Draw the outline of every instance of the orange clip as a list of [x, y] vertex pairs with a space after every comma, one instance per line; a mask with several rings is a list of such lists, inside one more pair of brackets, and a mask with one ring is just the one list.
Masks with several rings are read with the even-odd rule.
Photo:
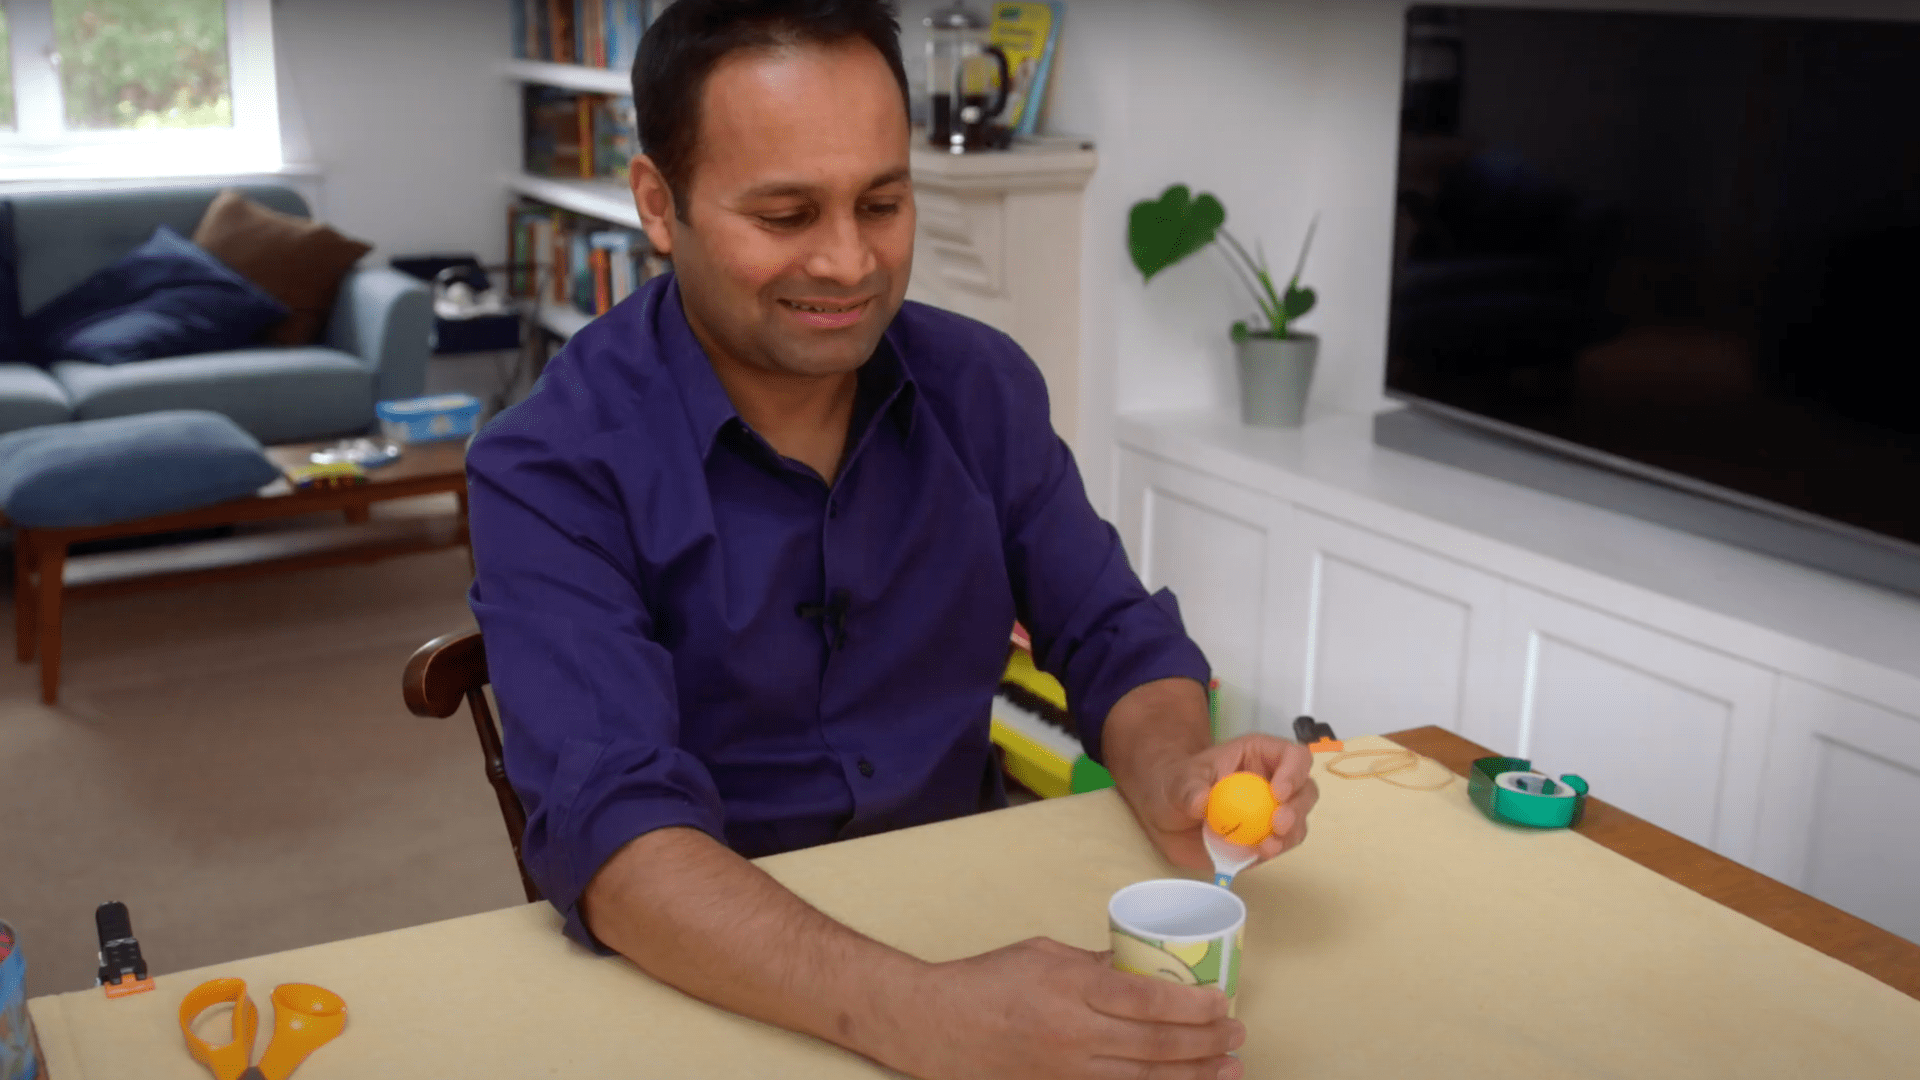
[[126, 973], [115, 983], [102, 984], [104, 992], [107, 998], [117, 998], [152, 990], [156, 987], [153, 978], [137, 979], [132, 973]]
[[1311, 752], [1316, 754], [1334, 752], [1344, 751], [1344, 743], [1340, 740], [1329, 738], [1322, 738], [1308, 746]]

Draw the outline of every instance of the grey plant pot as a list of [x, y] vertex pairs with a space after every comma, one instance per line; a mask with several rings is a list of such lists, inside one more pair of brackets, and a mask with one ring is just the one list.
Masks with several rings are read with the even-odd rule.
[[1241, 413], [1247, 425], [1291, 428], [1301, 426], [1320, 343], [1315, 335], [1297, 333], [1285, 339], [1251, 336], [1236, 343], [1240, 385]]

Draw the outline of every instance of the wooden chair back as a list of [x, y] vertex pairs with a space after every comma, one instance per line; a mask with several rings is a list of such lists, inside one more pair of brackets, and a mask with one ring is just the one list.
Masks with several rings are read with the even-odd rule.
[[507, 778], [500, 733], [486, 694], [489, 677], [481, 633], [474, 631], [446, 634], [421, 646], [408, 662], [402, 679], [405, 704], [414, 715], [442, 719], [452, 716], [464, 703], [468, 706], [482, 751], [487, 779], [494, 789], [526, 896], [531, 903], [543, 897], [528, 874], [522, 857], [521, 843], [526, 823], [525, 812]]

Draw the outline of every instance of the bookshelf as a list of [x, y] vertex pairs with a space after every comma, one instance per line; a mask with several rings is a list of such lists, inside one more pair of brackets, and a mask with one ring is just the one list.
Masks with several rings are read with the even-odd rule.
[[[524, 157], [502, 179], [503, 187], [513, 196], [569, 212], [606, 227], [638, 231], [641, 224], [627, 185], [611, 178], [592, 179], [549, 176], [528, 171]], [[500, 62], [499, 73], [515, 89], [517, 98], [526, 87], [550, 88], [581, 94], [627, 97], [632, 91], [626, 71], [538, 59], [513, 58]], [[592, 313], [553, 297], [539, 300], [534, 321], [550, 340], [566, 341], [595, 318]], [[515, 144], [525, 149], [529, 132], [523, 122]], [[528, 119], [523, 107], [520, 120]]]
[[518, 172], [506, 177], [506, 186], [511, 192], [566, 210], [625, 228], [640, 229], [641, 223], [630, 190], [621, 184], [606, 181], [559, 179]]

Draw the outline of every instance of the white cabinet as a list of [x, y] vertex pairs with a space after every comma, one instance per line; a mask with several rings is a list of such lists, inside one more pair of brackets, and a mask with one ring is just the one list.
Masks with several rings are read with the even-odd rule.
[[1500, 578], [1325, 516], [1297, 507], [1282, 538], [1280, 611], [1274, 637], [1275, 652], [1287, 670], [1301, 672], [1298, 682], [1284, 686], [1297, 710], [1325, 721], [1337, 732], [1362, 735], [1436, 724], [1489, 745], [1500, 706]]
[[1920, 603], [1636, 521], [1378, 450], [1364, 422], [1329, 421], [1290, 432], [1249, 428], [1210, 414], [1122, 420], [1117, 495], [1123, 534], [1146, 581], [1175, 590], [1188, 625], [1223, 681], [1231, 734], [1250, 726], [1288, 735], [1292, 716], [1309, 712], [1349, 736], [1435, 724], [1500, 753], [1530, 758], [1542, 771], [1581, 773], [1600, 799], [1918, 942], [1920, 938]]
[[1518, 585], [1509, 585], [1503, 611], [1510, 652], [1522, 659], [1514, 673], [1513, 692], [1519, 703], [1512, 732], [1496, 734], [1495, 745], [1509, 745], [1549, 773], [1577, 772], [1590, 782], [1595, 795], [1678, 835], [1745, 863], [1752, 860], [1774, 679], [1771, 671], [1667, 634]]
[[1236, 735], [1257, 729], [1285, 731], [1292, 717], [1281, 715], [1283, 702], [1293, 699], [1283, 688], [1298, 684], [1298, 674], [1286, 671], [1287, 657], [1270, 647], [1266, 634], [1279, 623], [1274, 616], [1278, 603], [1275, 562], [1291, 509], [1276, 499], [1143, 455], [1124, 451], [1118, 462], [1119, 528], [1135, 570], [1149, 590], [1165, 587], [1176, 593], [1188, 632], [1206, 653], [1220, 687], [1220, 723], [1222, 735]]
[[1780, 677], [1755, 868], [1914, 941], [1920, 941], [1920, 709], [1901, 713], [1795, 678]]
[[938, 151], [916, 136], [911, 161], [917, 206], [914, 271], [907, 297], [966, 314], [1008, 333], [1027, 350], [1046, 377], [1054, 429], [1072, 445], [1076, 445], [1082, 376], [1080, 348], [1083, 192], [1097, 164], [1097, 153], [1083, 140], [1060, 137], [1027, 138], [1001, 153], [956, 155]]

